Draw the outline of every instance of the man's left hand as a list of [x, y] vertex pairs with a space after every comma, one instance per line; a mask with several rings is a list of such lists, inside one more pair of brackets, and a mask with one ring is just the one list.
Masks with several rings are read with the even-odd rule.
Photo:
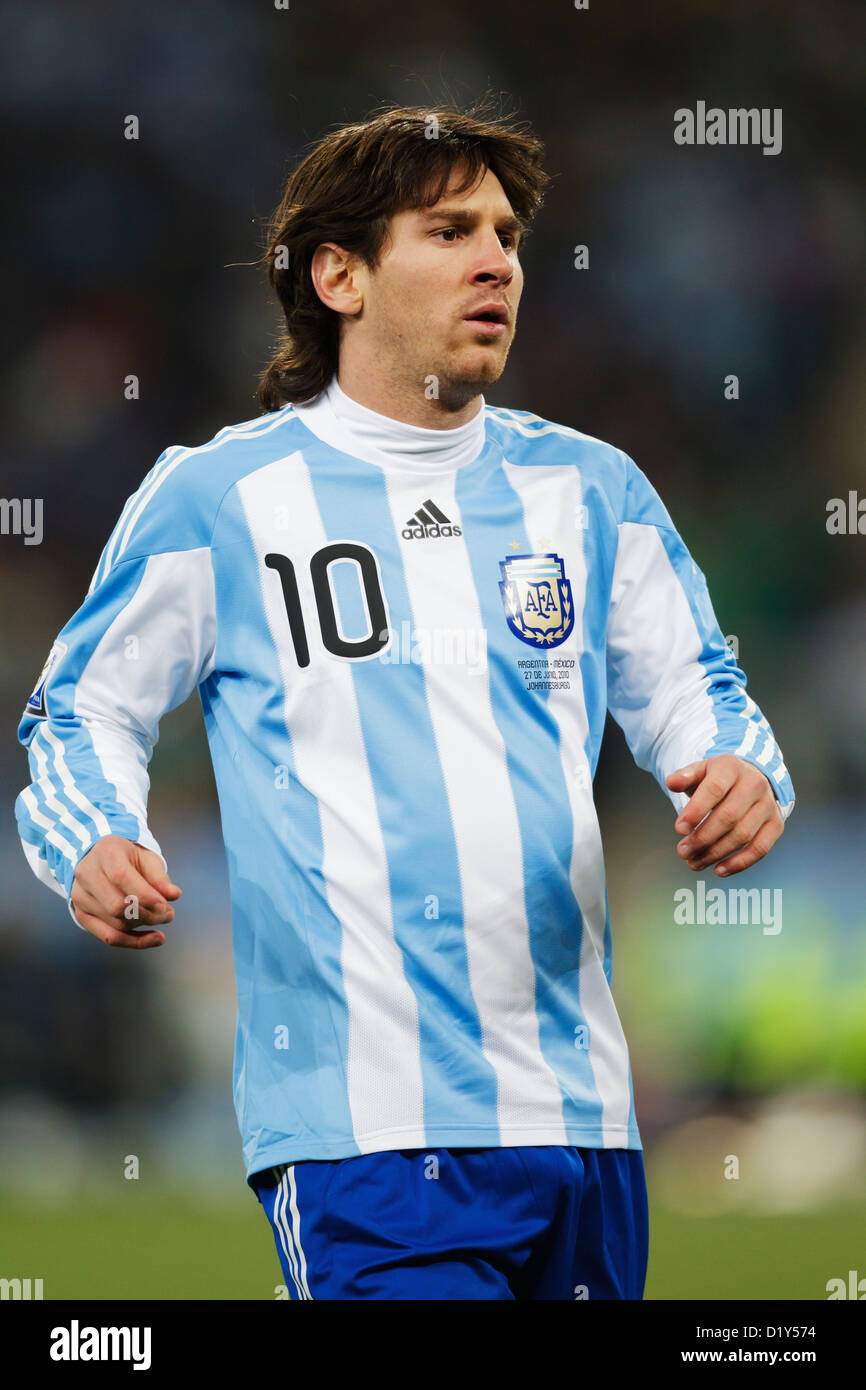
[[666, 785], [672, 791], [690, 794], [690, 799], [675, 821], [675, 830], [684, 836], [676, 848], [691, 869], [700, 871], [714, 865], [718, 876], [727, 876], [744, 870], [765, 856], [784, 831], [784, 820], [768, 779], [756, 766], [732, 754], [711, 757], [677, 770], [666, 777]]

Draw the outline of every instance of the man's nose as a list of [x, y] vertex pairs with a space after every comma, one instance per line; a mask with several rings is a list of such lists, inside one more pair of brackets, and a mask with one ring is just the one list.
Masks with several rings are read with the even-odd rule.
[[502, 246], [498, 235], [493, 233], [490, 239], [485, 242], [476, 270], [476, 275], [492, 275], [506, 283], [514, 276], [514, 267], [508, 255]]

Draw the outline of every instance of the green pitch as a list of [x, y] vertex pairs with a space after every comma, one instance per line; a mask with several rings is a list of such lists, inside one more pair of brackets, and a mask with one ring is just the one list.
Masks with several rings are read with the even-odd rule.
[[[205, 1207], [179, 1197], [153, 1198], [139, 1191], [112, 1205], [80, 1200], [77, 1205], [33, 1207], [0, 1200], [0, 1277], [42, 1278], [44, 1298], [271, 1300], [283, 1281], [269, 1226], [255, 1198]], [[866, 1204], [848, 1204], [805, 1215], [760, 1218], [737, 1215], [698, 1219], [676, 1216], [657, 1208], [651, 1213], [650, 1263], [646, 1295], [648, 1299], [826, 1299], [826, 1281], [856, 1268], [866, 1276]]]

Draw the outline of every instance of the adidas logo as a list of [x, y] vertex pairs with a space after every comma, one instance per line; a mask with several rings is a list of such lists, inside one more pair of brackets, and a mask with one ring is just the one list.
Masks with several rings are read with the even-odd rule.
[[401, 534], [404, 539], [417, 539], [458, 536], [463, 533], [458, 525], [452, 525], [446, 515], [428, 497], [423, 504], [408, 520]]

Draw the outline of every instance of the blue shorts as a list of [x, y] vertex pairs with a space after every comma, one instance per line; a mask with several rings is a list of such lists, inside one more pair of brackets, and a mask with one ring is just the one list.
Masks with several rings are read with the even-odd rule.
[[648, 1255], [648, 1215], [642, 1151], [561, 1146], [522, 1146], [501, 1148], [392, 1150], [328, 1161], [307, 1161], [265, 1169], [248, 1178], [271, 1222], [288, 1291], [291, 1299], [357, 1300], [509, 1300], [642, 1299]]

